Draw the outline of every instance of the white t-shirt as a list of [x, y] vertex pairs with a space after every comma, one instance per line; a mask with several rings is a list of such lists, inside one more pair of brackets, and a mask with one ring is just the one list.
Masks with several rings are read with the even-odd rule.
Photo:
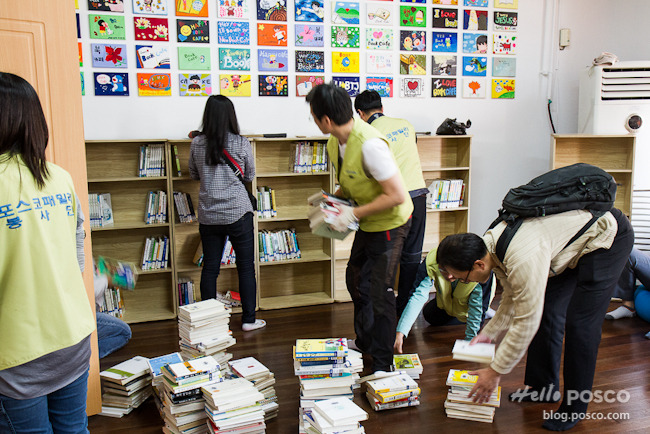
[[[390, 150], [388, 146], [384, 140], [377, 138], [372, 138], [363, 143], [362, 148], [362, 164], [367, 174], [377, 181], [384, 181], [389, 179], [397, 173], [398, 169]], [[345, 153], [346, 144], [339, 144], [339, 153], [342, 159]]]

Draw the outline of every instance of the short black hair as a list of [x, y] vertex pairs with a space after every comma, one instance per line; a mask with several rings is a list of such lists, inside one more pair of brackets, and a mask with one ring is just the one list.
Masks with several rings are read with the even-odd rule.
[[377, 91], [373, 90], [365, 90], [356, 97], [354, 104], [355, 110], [360, 110], [364, 112], [371, 110], [382, 109], [381, 95]]
[[336, 125], [343, 125], [353, 119], [353, 113], [351, 99], [345, 89], [332, 83], [316, 85], [307, 95], [306, 100], [310, 105], [312, 111], [315, 117], [319, 120], [326, 116]]
[[487, 35], [479, 35], [476, 40], [476, 44], [487, 44], [488, 42]]
[[440, 243], [437, 250], [436, 260], [440, 268], [452, 267], [459, 271], [467, 271], [471, 270], [476, 260], [482, 259], [487, 253], [487, 248], [482, 238], [474, 233], [461, 233], [447, 236]]

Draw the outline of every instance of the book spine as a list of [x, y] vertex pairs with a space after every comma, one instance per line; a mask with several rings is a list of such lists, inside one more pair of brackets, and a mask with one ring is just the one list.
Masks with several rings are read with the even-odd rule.
[[420, 392], [419, 388], [410, 390], [385, 396], [378, 394], [373, 394], [380, 402], [385, 403], [399, 400], [407, 398], [413, 396], [419, 396]]
[[182, 176], [180, 164], [180, 160], [178, 150], [177, 145], [174, 144], [173, 147], [173, 151], [176, 164], [177, 174], [179, 177]]
[[189, 193], [185, 193], [188, 205], [189, 211], [189, 220], [190, 222], [194, 222], [198, 220], [194, 210], [192, 201], [191, 196]]

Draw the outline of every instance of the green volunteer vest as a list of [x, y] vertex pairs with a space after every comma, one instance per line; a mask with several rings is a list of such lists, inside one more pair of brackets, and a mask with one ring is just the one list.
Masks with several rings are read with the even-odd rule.
[[4, 153], [0, 159], [0, 275], [0, 370], [20, 365], [55, 351], [77, 344], [95, 329], [95, 321], [76, 257], [76, 209], [74, 189], [70, 175], [58, 166], [48, 163], [49, 177], [43, 190], [38, 190], [35, 181], [20, 157], [8, 159]]
[[431, 278], [436, 290], [436, 301], [439, 308], [443, 309], [451, 316], [453, 316], [463, 322], [467, 322], [468, 304], [469, 297], [477, 284], [476, 282], [464, 283], [456, 280], [456, 287], [452, 290], [452, 283], [444, 278], [440, 273], [436, 259], [436, 255], [437, 249], [432, 249], [428, 254], [426, 258], [427, 275]]
[[415, 131], [412, 125], [406, 120], [384, 116], [380, 116], [372, 122], [372, 126], [376, 128], [385, 135], [388, 140], [389, 146], [394, 155], [405, 183], [407, 190], [412, 191], [426, 187], [422, 172], [421, 164], [417, 147]]
[[[344, 196], [353, 200], [359, 205], [364, 205], [371, 202], [383, 192], [379, 183], [365, 174], [362, 162], [362, 146], [364, 142], [372, 138], [380, 138], [385, 141], [386, 139], [379, 131], [361, 120], [355, 119], [353, 128], [346, 144], [345, 156], [339, 168], [339, 155], [338, 140], [332, 135], [328, 141], [327, 149], [337, 174], [337, 178]], [[373, 215], [362, 218], [359, 223], [362, 231], [369, 232], [378, 232], [393, 229], [407, 223], [413, 209], [412, 201], [406, 200], [401, 204]], [[405, 187], [405, 198], [410, 197]]]

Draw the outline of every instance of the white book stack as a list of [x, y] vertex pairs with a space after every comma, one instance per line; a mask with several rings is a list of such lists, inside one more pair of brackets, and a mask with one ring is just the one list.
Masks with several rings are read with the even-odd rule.
[[481, 363], [491, 363], [495, 354], [495, 344], [491, 343], [480, 343], [470, 344], [470, 341], [464, 340], [456, 340], [456, 341], [452, 350], [453, 359]]
[[253, 357], [248, 357], [227, 362], [233, 374], [252, 382], [255, 387], [265, 397], [260, 403], [264, 412], [264, 419], [266, 421], [277, 416], [279, 410], [279, 406], [277, 402], [277, 395], [273, 386], [275, 382], [274, 374], [263, 364]]
[[264, 395], [255, 388], [254, 384], [244, 378], [234, 378], [223, 382], [206, 386], [201, 389], [206, 402], [205, 410], [208, 420], [208, 428], [210, 433], [264, 433], [266, 426], [264, 421], [265, 413], [260, 402], [264, 399]]
[[367, 381], [367, 387], [366, 396], [372, 408], [376, 411], [412, 406], [416, 406], [420, 404], [419, 396], [420, 394], [420, 389], [414, 379], [404, 372], [398, 372], [398, 375], [387, 375], [383, 377]]
[[181, 354], [186, 358], [208, 355], [212, 356], [225, 368], [226, 362], [232, 358], [232, 354], [226, 352], [226, 349], [235, 344], [236, 340], [232, 337], [232, 333], [229, 329], [231, 310], [214, 298], [179, 307], [178, 317]]
[[137, 356], [120, 363], [104, 371], [100, 372], [100, 379], [103, 391], [102, 398], [102, 411], [98, 414], [114, 417], [121, 417], [136, 408], [152, 394], [151, 381], [151, 377], [147, 358], [141, 356]]
[[368, 419], [368, 413], [349, 399], [340, 398], [317, 401], [312, 411], [307, 414], [308, 425], [305, 431], [311, 434], [325, 434], [338, 433], [355, 434], [366, 433], [360, 422]]
[[448, 395], [444, 405], [447, 416], [451, 418], [491, 423], [493, 420], [496, 408], [500, 406], [501, 388], [500, 386], [493, 392], [488, 401], [482, 404], [477, 404], [468, 396], [479, 376], [474, 375], [470, 375], [468, 371], [451, 369], [448, 374], [446, 384], [449, 388]]

